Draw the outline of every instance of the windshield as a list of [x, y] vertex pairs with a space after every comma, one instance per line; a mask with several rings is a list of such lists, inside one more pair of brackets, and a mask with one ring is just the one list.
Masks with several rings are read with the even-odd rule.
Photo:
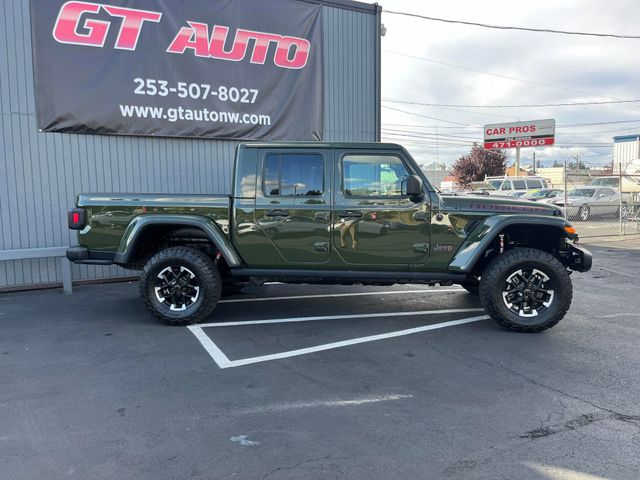
[[573, 197], [591, 197], [595, 194], [595, 189], [582, 188], [580, 189], [576, 189], [569, 192], [568, 196]]
[[599, 186], [610, 186], [617, 187], [619, 183], [619, 179], [617, 178], [598, 178], [600, 179], [595, 179], [590, 182], [590, 185]]

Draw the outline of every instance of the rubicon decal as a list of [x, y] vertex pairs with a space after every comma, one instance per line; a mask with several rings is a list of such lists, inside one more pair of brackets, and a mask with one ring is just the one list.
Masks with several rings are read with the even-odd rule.
[[[311, 45], [308, 39], [271, 33], [241, 29], [237, 29], [233, 35], [230, 27], [222, 25], [211, 25], [194, 21], [187, 21], [187, 26], [183, 26], [177, 33], [166, 50], [167, 53], [180, 54], [191, 54], [198, 57], [239, 62], [248, 59], [250, 63], [263, 65], [267, 62], [271, 44], [276, 44], [275, 51], [271, 59], [275, 66], [286, 69], [301, 69], [306, 66], [310, 55]], [[70, 1], [61, 6], [52, 33], [54, 38], [58, 43], [104, 48], [111, 27], [114, 22], [120, 22], [120, 27], [113, 48], [123, 50], [135, 50], [145, 24], [159, 23], [163, 16], [162, 12], [143, 10], [79, 1]], [[99, 19], [105, 12], [113, 19], [109, 21]], [[233, 39], [230, 48], [224, 49], [232, 35]]]

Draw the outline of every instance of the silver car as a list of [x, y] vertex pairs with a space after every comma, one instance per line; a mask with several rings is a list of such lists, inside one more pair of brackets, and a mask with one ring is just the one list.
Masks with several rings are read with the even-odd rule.
[[[620, 194], [611, 188], [605, 187], [594, 187], [588, 186], [574, 189], [568, 192], [567, 199], [567, 216], [570, 218], [576, 218], [582, 221], [586, 221], [594, 217], [601, 218], [605, 216], [617, 216], [620, 212]], [[564, 198], [560, 197], [548, 203], [550, 203], [564, 208]], [[623, 205], [623, 214], [625, 213], [626, 205]]]

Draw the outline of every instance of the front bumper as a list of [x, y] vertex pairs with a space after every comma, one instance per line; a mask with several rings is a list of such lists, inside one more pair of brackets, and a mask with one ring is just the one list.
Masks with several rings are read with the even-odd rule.
[[109, 265], [114, 263], [114, 252], [91, 251], [85, 247], [77, 246], [68, 248], [66, 252], [66, 257], [71, 261], [75, 263], [82, 264]]
[[563, 252], [562, 259], [565, 264], [572, 270], [580, 272], [586, 272], [590, 270], [592, 266], [592, 255], [590, 251], [583, 247], [573, 244], [566, 244], [570, 248]]

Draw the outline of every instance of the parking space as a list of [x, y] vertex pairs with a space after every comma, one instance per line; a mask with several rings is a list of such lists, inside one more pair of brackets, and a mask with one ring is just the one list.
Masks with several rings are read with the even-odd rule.
[[574, 276], [574, 302], [567, 318], [554, 328], [540, 335], [509, 333], [485, 318], [477, 299], [458, 287], [354, 287], [269, 285], [224, 299], [209, 322], [192, 328], [159, 326], [144, 310], [134, 283], [79, 287], [74, 295], [64, 296], [59, 290], [0, 294], [0, 426], [0, 478], [157, 479], [441, 478], [636, 479], [640, 477], [640, 303], [636, 270], [640, 262], [639, 249], [594, 247], [594, 268], [590, 273]]

